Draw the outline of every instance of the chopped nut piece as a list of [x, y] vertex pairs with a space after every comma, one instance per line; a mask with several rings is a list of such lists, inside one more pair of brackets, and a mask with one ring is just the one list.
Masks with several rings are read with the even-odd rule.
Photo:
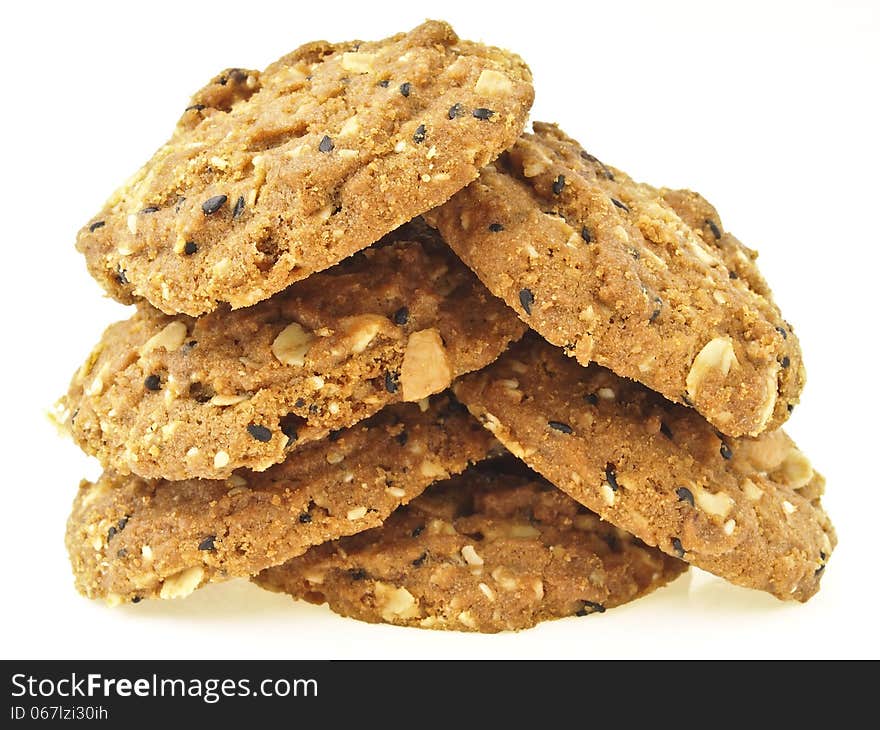
[[172, 321], [159, 332], [144, 343], [140, 349], [140, 354], [145, 355], [157, 348], [161, 347], [170, 352], [176, 351], [183, 343], [187, 334], [187, 327], [182, 321]]
[[731, 367], [737, 363], [732, 340], [728, 337], [716, 337], [708, 342], [697, 355], [686, 378], [687, 393], [691, 398], [695, 398], [698, 391], [704, 381], [711, 373], [716, 372], [725, 377], [729, 374]]
[[382, 616], [385, 621], [392, 621], [394, 617], [406, 618], [413, 618], [419, 616], [419, 610], [414, 597], [406, 588], [393, 586], [387, 583], [377, 582], [375, 586], [375, 594], [382, 607]]
[[465, 545], [461, 550], [461, 555], [468, 564], [472, 566], [481, 566], [484, 564], [484, 560], [477, 553], [473, 545]]
[[409, 338], [403, 360], [400, 379], [403, 399], [407, 401], [417, 401], [429, 395], [439, 392], [448, 387], [452, 380], [452, 370], [439, 332], [433, 328], [412, 333]]
[[486, 69], [481, 72], [474, 89], [477, 94], [489, 96], [502, 96], [510, 94], [514, 88], [511, 79], [507, 76], [497, 71], [490, 69]]
[[165, 599], [171, 599], [184, 597], [190, 594], [198, 587], [202, 580], [204, 575], [203, 567], [195, 566], [184, 570], [169, 577], [164, 580], [160, 593], [160, 598]]
[[271, 349], [274, 356], [283, 364], [295, 366], [303, 366], [305, 358], [314, 339], [314, 335], [306, 331], [299, 323], [293, 322], [282, 330], [272, 343]]
[[734, 505], [734, 500], [726, 493], [722, 491], [713, 494], [702, 489], [695, 489], [694, 495], [697, 506], [709, 514], [725, 519]]

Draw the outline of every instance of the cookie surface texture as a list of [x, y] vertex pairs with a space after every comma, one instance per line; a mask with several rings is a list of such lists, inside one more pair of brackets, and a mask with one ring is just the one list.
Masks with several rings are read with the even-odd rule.
[[671, 581], [687, 568], [683, 562], [670, 557], [606, 523], [538, 477], [471, 469], [458, 477], [432, 487], [408, 506], [395, 512], [382, 527], [312, 549], [300, 557], [264, 572], [254, 579], [259, 585], [316, 603], [326, 603], [337, 613], [361, 620], [435, 629], [488, 632], [525, 629], [545, 620], [598, 613], [641, 596]]
[[610, 522], [648, 543], [739, 585], [770, 592], [778, 598], [805, 601], [816, 592], [835, 541], [833, 528], [820, 503], [824, 480], [783, 431], [770, 432], [757, 439], [723, 437], [694, 410], [673, 404], [638, 384], [619, 377], [595, 364], [585, 368], [534, 335], [520, 341], [493, 366], [462, 379], [454, 392], [509, 450], [569, 495]]
[[78, 591], [91, 598], [102, 598], [113, 604], [157, 597], [170, 598], [184, 596], [202, 584], [233, 577], [246, 577], [304, 552], [308, 547], [379, 525], [397, 507], [416, 497], [431, 483], [462, 471], [470, 463], [485, 458], [494, 439], [457, 403], [445, 394], [433, 397], [426, 412], [415, 404], [395, 404], [368, 420], [301, 449], [289, 460], [261, 473], [239, 470], [226, 480], [151, 481], [107, 472], [95, 483], [82, 482], [68, 523], [66, 541]]
[[490, 364], [525, 328], [512, 312], [482, 286], [473, 274], [440, 242], [427, 238], [421, 241], [398, 241], [369, 249], [327, 271], [315, 275], [248, 309], [215, 312], [197, 319], [166, 315], [144, 304], [131, 319], [112, 325], [74, 378], [62, 404], [68, 428], [81, 448], [121, 475], [132, 472], [149, 479], [226, 478], [239, 466], [260, 470], [282, 461], [291, 450], [372, 415], [389, 402], [418, 400], [445, 389], [454, 377]]
[[603, 164], [553, 125], [534, 123], [535, 134], [524, 134], [509, 152], [482, 171], [480, 178], [426, 217], [491, 290], [506, 301], [530, 327], [585, 365], [594, 361], [623, 376], [636, 380], [676, 402], [691, 404], [721, 431], [732, 436], [755, 435], [783, 424], [798, 398], [805, 378], [798, 341], [790, 325], [784, 321], [754, 261], [756, 254], [725, 232], [716, 211], [702, 197], [687, 191], [657, 190]]
[[429, 21], [413, 30], [378, 42], [309, 43], [272, 64], [263, 72], [238, 69], [225, 70], [192, 98], [169, 141], [105, 203], [105, 207], [78, 232], [77, 247], [85, 256], [90, 272], [114, 298], [129, 304], [143, 297], [166, 313], [204, 314], [226, 303], [235, 308], [252, 305], [368, 246], [398, 226], [442, 202], [477, 177], [479, 169], [512, 144], [522, 130], [533, 98], [530, 72], [520, 58], [502, 50], [460, 40], [446, 23]]

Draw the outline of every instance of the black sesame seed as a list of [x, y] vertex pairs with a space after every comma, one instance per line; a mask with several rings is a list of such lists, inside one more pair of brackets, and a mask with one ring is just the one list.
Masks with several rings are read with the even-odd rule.
[[342, 434], [343, 429], [337, 429], [329, 431], [328, 437], [329, 441], [334, 442], [338, 441]]
[[596, 613], [604, 613], [606, 609], [602, 604], [585, 600], [582, 602], [582, 606], [575, 614], [576, 616], [581, 617]]
[[187, 241], [184, 246], [184, 255], [190, 256], [194, 254], [198, 251], [198, 247], [196, 243], [192, 241]]
[[684, 557], [685, 551], [679, 538], [673, 537], [671, 540], [674, 552], [680, 558]]
[[783, 356], [783, 357], [780, 364], [783, 369], [786, 369], [790, 367], [790, 360], [789, 356]]
[[142, 597], [138, 596], [134, 596], [133, 598], [132, 596], [131, 602], [132, 604], [136, 604], [142, 601]]
[[383, 88], [388, 88], [390, 84], [390, 79], [384, 79], [379, 81], [377, 85]]
[[216, 195], [203, 202], [201, 207], [205, 216], [210, 215], [216, 212], [225, 204], [228, 199], [226, 195]]
[[111, 526], [108, 530], [107, 536], [107, 540], [108, 542], [116, 535], [118, 531], [116, 527], [115, 526]]
[[639, 250], [634, 247], [633, 247], [629, 249], [629, 251], [630, 255], [636, 260], [640, 260], [640, 254]]
[[823, 563], [823, 565], [819, 565], [821, 566], [815, 570], [814, 575], [814, 576], [818, 576], [822, 574], [826, 567]]
[[121, 531], [125, 528], [130, 518], [130, 515], [125, 515], [124, 517], [118, 520], [117, 525], [117, 529]]
[[534, 295], [531, 290], [527, 288], [524, 288], [519, 291], [519, 301], [526, 314], [531, 315], [531, 308], [534, 302]]
[[739, 275], [734, 271], [730, 271], [729, 273], [729, 277], [731, 280], [735, 280], [739, 278]]
[[722, 441], [719, 449], [721, 455], [725, 460], [729, 460], [733, 458], [733, 453], [729, 446], [726, 442]]
[[151, 214], [156, 212], [159, 210], [158, 207], [154, 206], [149, 206], [142, 209], [141, 209], [140, 213], [143, 214]]
[[820, 551], [820, 557], [821, 561], [825, 561], [827, 556], [826, 555], [824, 552], [825, 551]]
[[504, 226], [500, 223], [492, 223], [488, 225], [488, 230], [494, 233], [500, 232], [504, 230]]
[[417, 128], [413, 136], [413, 141], [415, 144], [419, 144], [425, 141], [426, 137], [426, 128], [424, 124], [420, 124]]
[[299, 515], [298, 519], [299, 523], [303, 524], [307, 524], [312, 522], [312, 517], [308, 512], [304, 512]]
[[573, 433], [573, 429], [567, 424], [563, 422], [555, 421], [548, 421], [548, 425], [553, 429], [565, 434], [569, 434]]
[[306, 402], [304, 398], [300, 397], [295, 401], [294, 406], [298, 408], [300, 408], [304, 407]]
[[666, 423], [661, 421], [660, 427], [659, 429], [662, 434], [667, 438], [671, 440], [673, 439], [673, 434], [670, 428]]
[[586, 227], [582, 227], [581, 232], [581, 236], [583, 240], [587, 243], [591, 243], [592, 239], [589, 231]]
[[122, 285], [126, 285], [129, 284], [126, 274], [125, 270], [117, 266], [115, 277], [118, 283]]
[[787, 406], [788, 413], [792, 413], [794, 409], [794, 404], [790, 403]]
[[608, 484], [614, 492], [618, 491], [619, 487], [617, 480], [616, 468], [614, 464], [610, 463], [607, 463], [605, 469], [605, 476]]
[[404, 430], [395, 437], [396, 442], [401, 446], [405, 446], [408, 441], [408, 433]]
[[319, 143], [319, 151], [323, 153], [327, 153], [331, 152], [334, 148], [334, 144], [332, 140], [328, 135], [324, 135]]
[[365, 579], [367, 575], [366, 571], [362, 568], [357, 568], [348, 570], [348, 574], [351, 579], [355, 581], [359, 581]]
[[386, 372], [384, 378], [384, 385], [387, 392], [392, 394], [397, 392], [399, 388], [399, 373]]
[[238, 219], [244, 211], [245, 205], [245, 200], [243, 196], [239, 196], [233, 208], [232, 215], [232, 219]]
[[105, 226], [105, 221], [97, 221], [92, 223], [89, 227], [89, 232], [93, 232], [96, 230]]
[[581, 151], [580, 155], [582, 158], [600, 166], [605, 176], [608, 180], [614, 181], [614, 177], [608, 167], [594, 156], [585, 151]]
[[187, 199], [183, 196], [178, 196], [178, 198], [175, 204], [175, 213], [178, 213], [183, 204], [186, 200]]
[[128, 553], [126, 548], [122, 548], [117, 551], [116, 556], [117, 558], [121, 559], [126, 557]]
[[554, 181], [552, 185], [552, 190], [555, 195], [559, 195], [563, 190], [565, 186], [565, 176], [560, 173]]
[[663, 303], [661, 297], [655, 297], [654, 300], [655, 308], [649, 318], [649, 323], [654, 323], [662, 311], [662, 307]]
[[715, 239], [720, 239], [722, 234], [717, 224], [711, 219], [706, 219], [706, 224], [710, 229]]
[[161, 386], [161, 380], [159, 375], [155, 374], [151, 374], [146, 377], [144, 381], [144, 385], [146, 389], [152, 391], [156, 391], [160, 390]]
[[611, 202], [617, 207], [627, 212], [630, 212], [630, 208], [625, 204], [615, 198], [611, 198]]
[[474, 117], [480, 120], [488, 120], [493, 116], [495, 112], [487, 108], [475, 108], [472, 113], [473, 117]]
[[260, 442], [268, 442], [271, 440], [272, 436], [270, 429], [264, 426], [251, 423], [247, 427], [248, 433], [256, 440]]
[[463, 116], [464, 112], [462, 105], [458, 103], [449, 108], [448, 117], [451, 120]]
[[424, 531], [425, 527], [425, 525], [421, 525], [416, 527], [412, 530], [411, 535], [413, 537], [417, 537]]
[[598, 405], [599, 399], [597, 395], [593, 393], [590, 393], [584, 396], [587, 402], [592, 405]]
[[405, 97], [409, 97], [411, 92], [411, 82], [405, 82], [399, 86], [399, 90], [401, 94]]
[[686, 405], [690, 407], [693, 407], [693, 402], [687, 394], [682, 394], [681, 397], [681, 401]]
[[198, 550], [203, 551], [212, 551], [216, 549], [215, 545], [216, 535], [209, 535], [200, 542], [198, 546]]
[[393, 315], [393, 321], [398, 325], [402, 326], [407, 324], [409, 320], [409, 311], [407, 307], [403, 306], [396, 311]]
[[689, 503], [693, 507], [695, 503], [693, 494], [688, 488], [684, 487], [680, 487], [676, 489], [676, 493], [679, 501], [683, 501]]
[[787, 334], [788, 334], [786, 329], [780, 326], [776, 326], [776, 331], [780, 333], [784, 340], [787, 340]]
[[412, 565], [415, 567], [420, 567], [425, 561], [428, 555], [428, 552], [423, 552], [418, 558], [412, 561]]
[[203, 104], [197, 104], [186, 107], [184, 111], [188, 111], [192, 110], [199, 111], [203, 110], [206, 106]]

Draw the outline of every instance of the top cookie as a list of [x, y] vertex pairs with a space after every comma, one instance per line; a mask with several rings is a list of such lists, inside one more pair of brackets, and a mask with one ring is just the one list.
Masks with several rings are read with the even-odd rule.
[[263, 72], [237, 69], [225, 70], [192, 98], [168, 143], [106, 202], [104, 209], [79, 232], [76, 248], [85, 254], [90, 272], [114, 298], [129, 304], [141, 296], [166, 313], [204, 314], [227, 302], [233, 309], [253, 304], [373, 243], [396, 227], [444, 201], [477, 177], [479, 169], [512, 144], [522, 130], [533, 99], [530, 71], [520, 58], [506, 51], [460, 40], [448, 24], [431, 20], [411, 31], [377, 42], [309, 43], [272, 64]]
[[486, 167], [477, 180], [427, 217], [459, 255], [495, 294], [506, 300], [533, 329], [585, 365], [593, 361], [644, 384], [674, 401], [692, 405], [723, 433], [733, 436], [755, 435], [783, 424], [798, 398], [805, 378], [797, 337], [783, 319], [753, 261], [757, 255], [724, 231], [715, 210], [701, 197], [687, 191], [660, 190], [635, 182], [620, 171], [607, 167], [552, 125], [535, 123], [535, 135], [525, 134], [495, 165]]

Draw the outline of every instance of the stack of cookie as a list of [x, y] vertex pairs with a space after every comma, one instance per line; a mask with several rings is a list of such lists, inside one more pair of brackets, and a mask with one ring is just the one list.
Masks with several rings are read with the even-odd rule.
[[171, 138], [80, 232], [77, 244], [92, 274], [116, 300], [138, 306], [132, 318], [110, 326], [61, 399], [59, 418], [78, 444], [107, 469], [96, 483], [81, 483], [66, 535], [77, 587], [84, 595], [116, 603], [185, 596], [207, 582], [243, 577], [357, 618], [430, 628], [487, 631], [525, 628], [545, 619], [603, 611], [663, 585], [693, 565], [784, 599], [806, 600], [815, 592], [836, 538], [819, 501], [824, 482], [781, 429], [805, 381], [799, 346], [755, 265], [755, 254], [725, 231], [715, 210], [696, 193], [646, 186], [603, 164], [551, 124], [523, 133], [534, 94], [529, 71], [518, 55], [459, 39], [443, 22], [430, 22], [380, 42], [309, 43], [260, 71], [230, 69], [193, 96]]

